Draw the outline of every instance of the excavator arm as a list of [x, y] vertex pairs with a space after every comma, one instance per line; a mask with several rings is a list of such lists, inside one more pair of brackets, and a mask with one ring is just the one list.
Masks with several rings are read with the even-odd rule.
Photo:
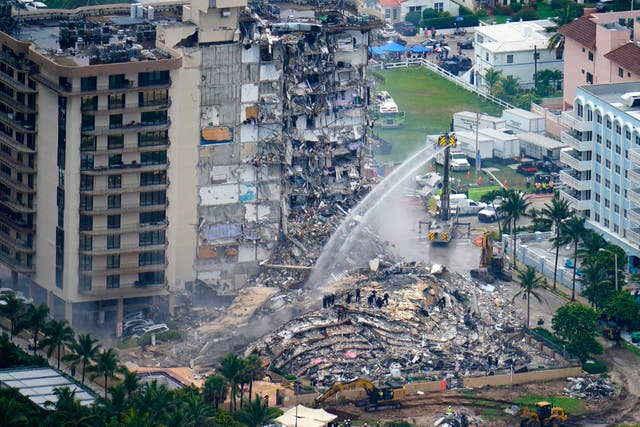
[[375, 386], [370, 381], [362, 379], [357, 379], [352, 381], [344, 383], [339, 382], [335, 384], [321, 395], [315, 398], [315, 403], [320, 403], [331, 397], [340, 391], [357, 389], [360, 388], [364, 388], [367, 392], [368, 396], [374, 389], [375, 391]]

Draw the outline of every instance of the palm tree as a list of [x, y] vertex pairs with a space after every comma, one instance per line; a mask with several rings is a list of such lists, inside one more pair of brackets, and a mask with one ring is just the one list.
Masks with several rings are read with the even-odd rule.
[[72, 340], [70, 347], [71, 353], [64, 356], [63, 360], [71, 362], [73, 366], [82, 363], [82, 385], [85, 381], [85, 375], [87, 366], [94, 360], [101, 346], [98, 342], [98, 340], [93, 338], [89, 333], [79, 335], [77, 340]]
[[226, 398], [228, 390], [228, 386], [226, 381], [224, 377], [217, 375], [211, 375], [206, 378], [204, 385], [203, 394], [203, 398], [206, 403], [211, 404], [218, 408], [220, 403], [224, 402]]
[[124, 376], [123, 383], [125, 389], [128, 397], [130, 397], [133, 393], [137, 391], [139, 386], [138, 380], [139, 380], [137, 372], [131, 371], [125, 367], [123, 371]]
[[98, 354], [95, 365], [89, 366], [89, 371], [93, 373], [93, 379], [99, 376], [103, 376], [105, 393], [105, 399], [107, 398], [108, 380], [115, 378], [115, 373], [119, 371], [118, 363], [118, 359], [114, 349], [110, 348], [104, 350]]
[[5, 304], [0, 305], [0, 309], [3, 315], [11, 322], [10, 333], [10, 340], [13, 341], [13, 337], [20, 331], [23, 325], [22, 321], [21, 321], [25, 313], [25, 306], [22, 300], [18, 299], [14, 293], [7, 293], [2, 296], [2, 300]]
[[96, 417], [89, 408], [82, 405], [75, 395], [75, 391], [70, 390], [68, 387], [64, 387], [54, 389], [54, 394], [58, 400], [54, 403], [49, 401], [45, 404], [54, 406], [54, 410], [51, 414], [48, 424], [63, 427], [88, 427], [95, 426], [97, 421]]
[[489, 93], [493, 93], [494, 89], [500, 80], [503, 71], [490, 68], [485, 71], [483, 78], [488, 89]]
[[586, 232], [585, 224], [586, 218], [574, 215], [567, 220], [562, 222], [561, 226], [559, 244], [566, 244], [571, 243], [574, 248], [573, 266], [572, 289], [571, 301], [575, 301], [575, 281], [577, 265], [578, 249], [578, 244], [582, 239]]
[[583, 15], [584, 6], [573, 3], [568, 3], [566, 7], [564, 7], [559, 15], [551, 19], [557, 25], [546, 28], [546, 32], [555, 32], [550, 38], [547, 45], [547, 49], [550, 51], [557, 49], [562, 51], [564, 48], [564, 36], [557, 31], [559, 27], [562, 27], [575, 19]]
[[282, 414], [281, 410], [277, 408], [268, 406], [266, 398], [262, 398], [257, 394], [253, 402], [250, 401], [244, 405], [244, 408], [236, 414], [236, 419], [248, 427], [260, 427], [272, 420], [273, 420]]
[[530, 203], [521, 192], [513, 190], [508, 190], [505, 199], [499, 208], [503, 212], [506, 214], [505, 223], [511, 222], [512, 224], [511, 231], [513, 243], [512, 250], [513, 268], [517, 270], [517, 262], [516, 260], [517, 256], [516, 249], [517, 223], [521, 216], [525, 216]]
[[29, 305], [25, 317], [25, 323], [26, 327], [31, 333], [33, 344], [33, 355], [35, 356], [37, 350], [39, 335], [44, 328], [46, 324], [47, 317], [49, 316], [50, 310], [46, 304], [41, 304], [37, 306]]
[[26, 410], [25, 405], [19, 402], [16, 397], [2, 396], [0, 399], [0, 418], [2, 421], [2, 426], [9, 427], [26, 427], [30, 425], [29, 420], [25, 414]]
[[234, 411], [236, 407], [236, 398], [239, 385], [241, 381], [245, 362], [245, 360], [234, 354], [229, 354], [219, 362], [218, 373], [224, 377], [229, 382], [231, 398], [230, 407], [230, 412]]
[[558, 263], [560, 244], [557, 244], [560, 239], [561, 224], [571, 215], [571, 209], [567, 200], [563, 198], [556, 192], [550, 203], [545, 204], [542, 210], [542, 214], [547, 220], [551, 222], [554, 229], [555, 235], [553, 246], [555, 249], [555, 257], [553, 281], [553, 289], [556, 289]]
[[135, 405], [139, 407], [143, 407], [154, 413], [157, 413], [167, 408], [171, 404], [172, 396], [166, 385], [158, 385], [157, 380], [154, 380], [149, 383], [145, 383], [139, 391], [139, 392], [135, 394]]
[[513, 300], [520, 295], [526, 295], [527, 303], [527, 327], [530, 327], [530, 298], [532, 294], [541, 303], [541, 299], [535, 290], [536, 288], [540, 287], [543, 281], [542, 277], [537, 275], [535, 269], [531, 266], [526, 266], [525, 270], [518, 271], [518, 278], [520, 282], [520, 291], [514, 295]]
[[193, 396], [189, 396], [184, 399], [184, 403], [182, 407], [184, 414], [183, 426], [188, 427], [195, 427], [211, 425], [216, 413], [215, 409], [204, 402], [202, 400], [197, 394]]
[[593, 230], [586, 229], [578, 248], [578, 258], [582, 260], [583, 264], [592, 264], [598, 261], [602, 254], [599, 250], [607, 247], [607, 243], [601, 234]]
[[499, 95], [505, 98], [509, 99], [513, 99], [517, 96], [520, 91], [520, 81], [518, 77], [511, 75], [509, 75], [500, 79], [498, 85], [499, 91]]
[[74, 332], [68, 324], [66, 320], [55, 320], [55, 319], [48, 322], [45, 326], [43, 330], [45, 337], [41, 340], [40, 347], [47, 349], [47, 357], [51, 357], [54, 350], [57, 350], [57, 369], [60, 370], [61, 348], [65, 345], [74, 341]]
[[263, 378], [265, 370], [261, 359], [257, 356], [252, 354], [245, 358], [245, 365], [243, 371], [243, 375], [241, 387], [241, 408], [242, 406], [243, 392], [244, 388], [244, 384], [249, 383], [249, 402], [251, 400], [253, 381], [258, 380]]
[[612, 282], [608, 276], [606, 270], [600, 262], [595, 261], [584, 265], [583, 263], [583, 269], [584, 275], [582, 279], [583, 285], [583, 294], [595, 308], [596, 312], [598, 310], [599, 304], [603, 304], [615, 292], [615, 288]]

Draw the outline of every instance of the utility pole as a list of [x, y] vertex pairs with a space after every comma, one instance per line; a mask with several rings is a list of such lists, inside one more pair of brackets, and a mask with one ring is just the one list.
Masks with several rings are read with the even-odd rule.
[[476, 181], [480, 174], [481, 164], [481, 157], [479, 149], [479, 121], [483, 113], [476, 112], [475, 131], [475, 153], [476, 157], [475, 161]]
[[537, 47], [538, 46], [534, 45], [534, 90], [537, 90], [537, 64], [538, 58]]

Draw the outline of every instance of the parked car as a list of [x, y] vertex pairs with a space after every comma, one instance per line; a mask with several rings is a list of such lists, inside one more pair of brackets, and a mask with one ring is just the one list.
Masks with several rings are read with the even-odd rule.
[[397, 36], [395, 37], [394, 38], [394, 42], [403, 46], [406, 46], [407, 44], [407, 42], [405, 40], [398, 36]]
[[474, 45], [474, 39], [473, 37], [469, 37], [465, 39], [458, 42], [457, 44], [460, 49], [473, 49]]
[[498, 210], [493, 206], [488, 206], [478, 212], [477, 216], [479, 221], [482, 222], [493, 222], [497, 221], [500, 217], [499, 210]]
[[406, 22], [400, 22], [393, 25], [394, 29], [399, 33], [404, 36], [414, 37], [417, 33], [417, 29], [412, 23], [408, 22], [404, 21]]
[[473, 65], [471, 60], [468, 56], [464, 55], [456, 55], [454, 56], [449, 58], [450, 61], [454, 61], [458, 63], [459, 68], [459, 72], [460, 71], [464, 72], [472, 68]]
[[397, 33], [393, 27], [392, 25], [386, 24], [384, 28], [380, 30], [380, 33], [382, 37], [387, 38], [391, 38], [397, 35]]
[[452, 74], [457, 76], [460, 70], [459, 63], [456, 61], [452, 61], [449, 60], [445, 61], [441, 61], [438, 65], [445, 70]]
[[533, 174], [538, 171], [538, 170], [537, 166], [535, 162], [531, 160], [527, 160], [529, 161], [524, 161], [520, 163], [517, 167], [516, 171], [521, 174], [529, 175]]

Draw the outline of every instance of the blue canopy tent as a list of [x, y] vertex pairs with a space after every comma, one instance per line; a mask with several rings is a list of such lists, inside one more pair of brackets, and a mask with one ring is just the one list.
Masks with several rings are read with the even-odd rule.
[[426, 47], [422, 45], [418, 44], [410, 48], [410, 51], [417, 54], [429, 52], [430, 50]]
[[378, 46], [373, 46], [375, 47], [371, 47], [370, 50], [373, 55], [383, 55], [385, 52]]
[[407, 49], [406, 47], [394, 42], [392, 42], [385, 45], [381, 46], [380, 45], [380, 49], [385, 52], [396, 53], [401, 53], [406, 51]]

